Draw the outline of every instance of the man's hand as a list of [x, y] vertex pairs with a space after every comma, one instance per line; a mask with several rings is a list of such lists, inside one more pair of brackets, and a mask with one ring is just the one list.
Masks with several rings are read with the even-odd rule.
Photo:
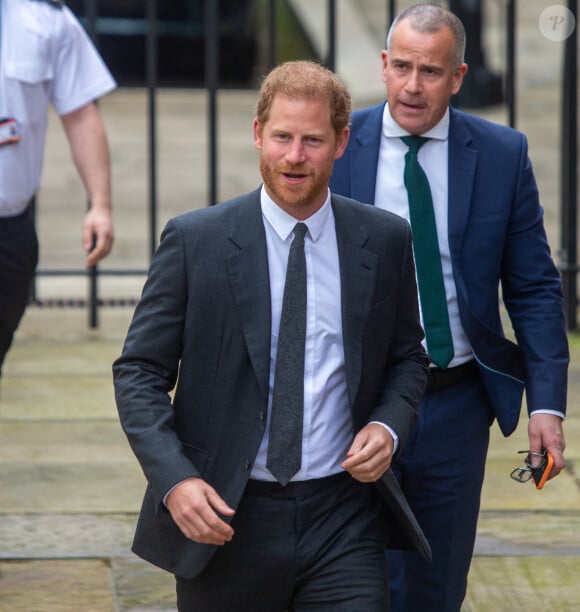
[[565, 467], [565, 463], [563, 454], [565, 447], [565, 442], [562, 425], [562, 419], [556, 415], [540, 413], [531, 415], [528, 426], [528, 432], [530, 444], [530, 451], [539, 453], [543, 447], [553, 455], [554, 463], [548, 478], [551, 479], [558, 475]]
[[393, 438], [386, 428], [376, 423], [371, 423], [358, 432], [347, 454], [347, 458], [341, 465], [352, 477], [361, 482], [375, 482], [384, 474], [391, 465], [394, 443]]
[[171, 491], [167, 497], [166, 503], [172, 517], [184, 535], [195, 542], [206, 544], [222, 545], [231, 540], [234, 534], [232, 527], [221, 519], [218, 515], [233, 516], [235, 511], [228, 506], [212, 487], [200, 478], [191, 478], [181, 482]]
[[87, 254], [86, 267], [89, 268], [108, 255], [111, 250], [114, 238], [113, 226], [110, 209], [91, 207], [85, 217], [83, 225], [83, 246]]

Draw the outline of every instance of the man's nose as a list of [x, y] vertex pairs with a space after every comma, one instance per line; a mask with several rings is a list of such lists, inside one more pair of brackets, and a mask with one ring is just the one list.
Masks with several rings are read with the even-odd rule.
[[299, 140], [294, 140], [291, 144], [286, 154], [286, 158], [288, 162], [294, 165], [304, 162], [304, 147], [303, 143]]
[[418, 70], [414, 70], [410, 73], [405, 86], [406, 90], [411, 93], [417, 93], [421, 91], [422, 86], [420, 74]]

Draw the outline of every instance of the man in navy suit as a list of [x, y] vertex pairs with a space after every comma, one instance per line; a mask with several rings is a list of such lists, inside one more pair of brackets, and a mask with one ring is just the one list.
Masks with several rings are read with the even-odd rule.
[[[137, 554], [176, 575], [178, 609], [216, 612], [310, 610], [383, 612], [389, 608], [384, 545], [416, 546], [428, 557], [428, 547], [389, 467], [411, 431], [427, 377], [427, 358], [422, 344], [410, 226], [400, 217], [330, 193], [327, 185], [334, 160], [342, 154], [349, 137], [350, 97], [334, 73], [312, 62], [289, 62], [273, 70], [262, 85], [253, 129], [264, 185], [250, 194], [170, 220], [166, 225], [121, 355], [114, 364], [116, 398], [122, 425], [148, 481], [133, 548]], [[270, 462], [273, 419], [299, 396], [303, 401], [303, 416], [296, 444], [298, 459], [290, 478], [280, 478]], [[281, 321], [286, 269], [293, 240], [303, 241], [305, 297], [303, 309], [306, 332], [285, 335]], [[282, 369], [297, 374], [298, 389], [273, 407], [283, 340], [301, 335], [306, 345]]]
[[[404, 182], [405, 157], [409, 150], [402, 136], [426, 136], [417, 157], [428, 179], [432, 197], [441, 270], [451, 337], [450, 362], [431, 369], [416, 428], [395, 465], [402, 487], [433, 549], [432, 565], [412, 553], [389, 554], [393, 610], [457, 612], [466, 593], [467, 577], [473, 551], [491, 422], [495, 419], [506, 437], [516, 429], [525, 388], [530, 451], [549, 450], [555, 461], [549, 477], [555, 477], [564, 467], [564, 440], [562, 424], [566, 408], [568, 353], [559, 274], [551, 258], [543, 224], [543, 213], [523, 134], [450, 108], [450, 97], [458, 92], [467, 69], [463, 59], [465, 36], [463, 25], [451, 12], [430, 4], [405, 9], [392, 24], [382, 56], [382, 74], [388, 102], [353, 113], [350, 142], [343, 156], [335, 163], [330, 190], [410, 218], [408, 196]], [[515, 333], [515, 343], [504, 337], [499, 308], [499, 287]], [[432, 297], [431, 289], [423, 291], [420, 301], [424, 321], [423, 300]], [[423, 278], [417, 274], [420, 294]]]

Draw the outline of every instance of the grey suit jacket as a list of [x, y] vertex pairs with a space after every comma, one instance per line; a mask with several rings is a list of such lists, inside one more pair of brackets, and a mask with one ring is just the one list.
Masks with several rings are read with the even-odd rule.
[[[143, 558], [179, 576], [194, 577], [204, 568], [216, 547], [194, 543], [183, 536], [163, 504], [163, 496], [179, 481], [198, 475], [210, 483], [231, 507], [236, 508], [242, 495], [266, 427], [270, 359], [271, 313], [267, 249], [260, 204], [260, 190], [171, 220], [165, 227], [121, 354], [113, 366], [116, 400], [122, 425], [148, 481], [132, 550]], [[427, 376], [426, 356], [422, 348], [410, 230], [404, 219], [339, 196], [332, 197], [340, 264], [344, 346], [349, 403], [355, 432], [374, 419], [387, 424], [398, 433], [402, 447], [414, 423]], [[380, 485], [393, 519], [396, 545], [417, 547], [428, 557], [428, 546], [391, 474]]]

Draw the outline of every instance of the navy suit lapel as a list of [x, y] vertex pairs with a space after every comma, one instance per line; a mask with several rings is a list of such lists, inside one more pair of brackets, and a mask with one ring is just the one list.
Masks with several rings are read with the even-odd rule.
[[477, 160], [477, 151], [470, 147], [472, 139], [470, 132], [462, 117], [451, 107], [448, 149], [448, 228], [449, 242], [453, 261], [458, 263], [461, 250], [461, 246], [468, 220], [471, 200], [474, 184]]
[[269, 384], [271, 325], [271, 302], [266, 241], [258, 190], [250, 195], [249, 207], [240, 205], [240, 213], [234, 220], [230, 234], [230, 241], [239, 249], [227, 260], [233, 296], [238, 308], [239, 316], [249, 356], [262, 392], [267, 396]]
[[351, 162], [349, 166], [351, 174], [350, 178], [351, 190], [350, 197], [368, 204], [374, 204], [377, 170], [377, 162], [379, 153], [384, 103], [382, 105], [372, 108], [370, 112], [354, 138], [354, 143], [350, 150]]
[[356, 216], [351, 214], [347, 205], [333, 196], [332, 201], [335, 221], [339, 259], [341, 284], [343, 340], [347, 383], [350, 407], [354, 402], [362, 373], [362, 341], [376, 281], [377, 271], [377, 256], [364, 247], [368, 239], [368, 230], [358, 222]]

